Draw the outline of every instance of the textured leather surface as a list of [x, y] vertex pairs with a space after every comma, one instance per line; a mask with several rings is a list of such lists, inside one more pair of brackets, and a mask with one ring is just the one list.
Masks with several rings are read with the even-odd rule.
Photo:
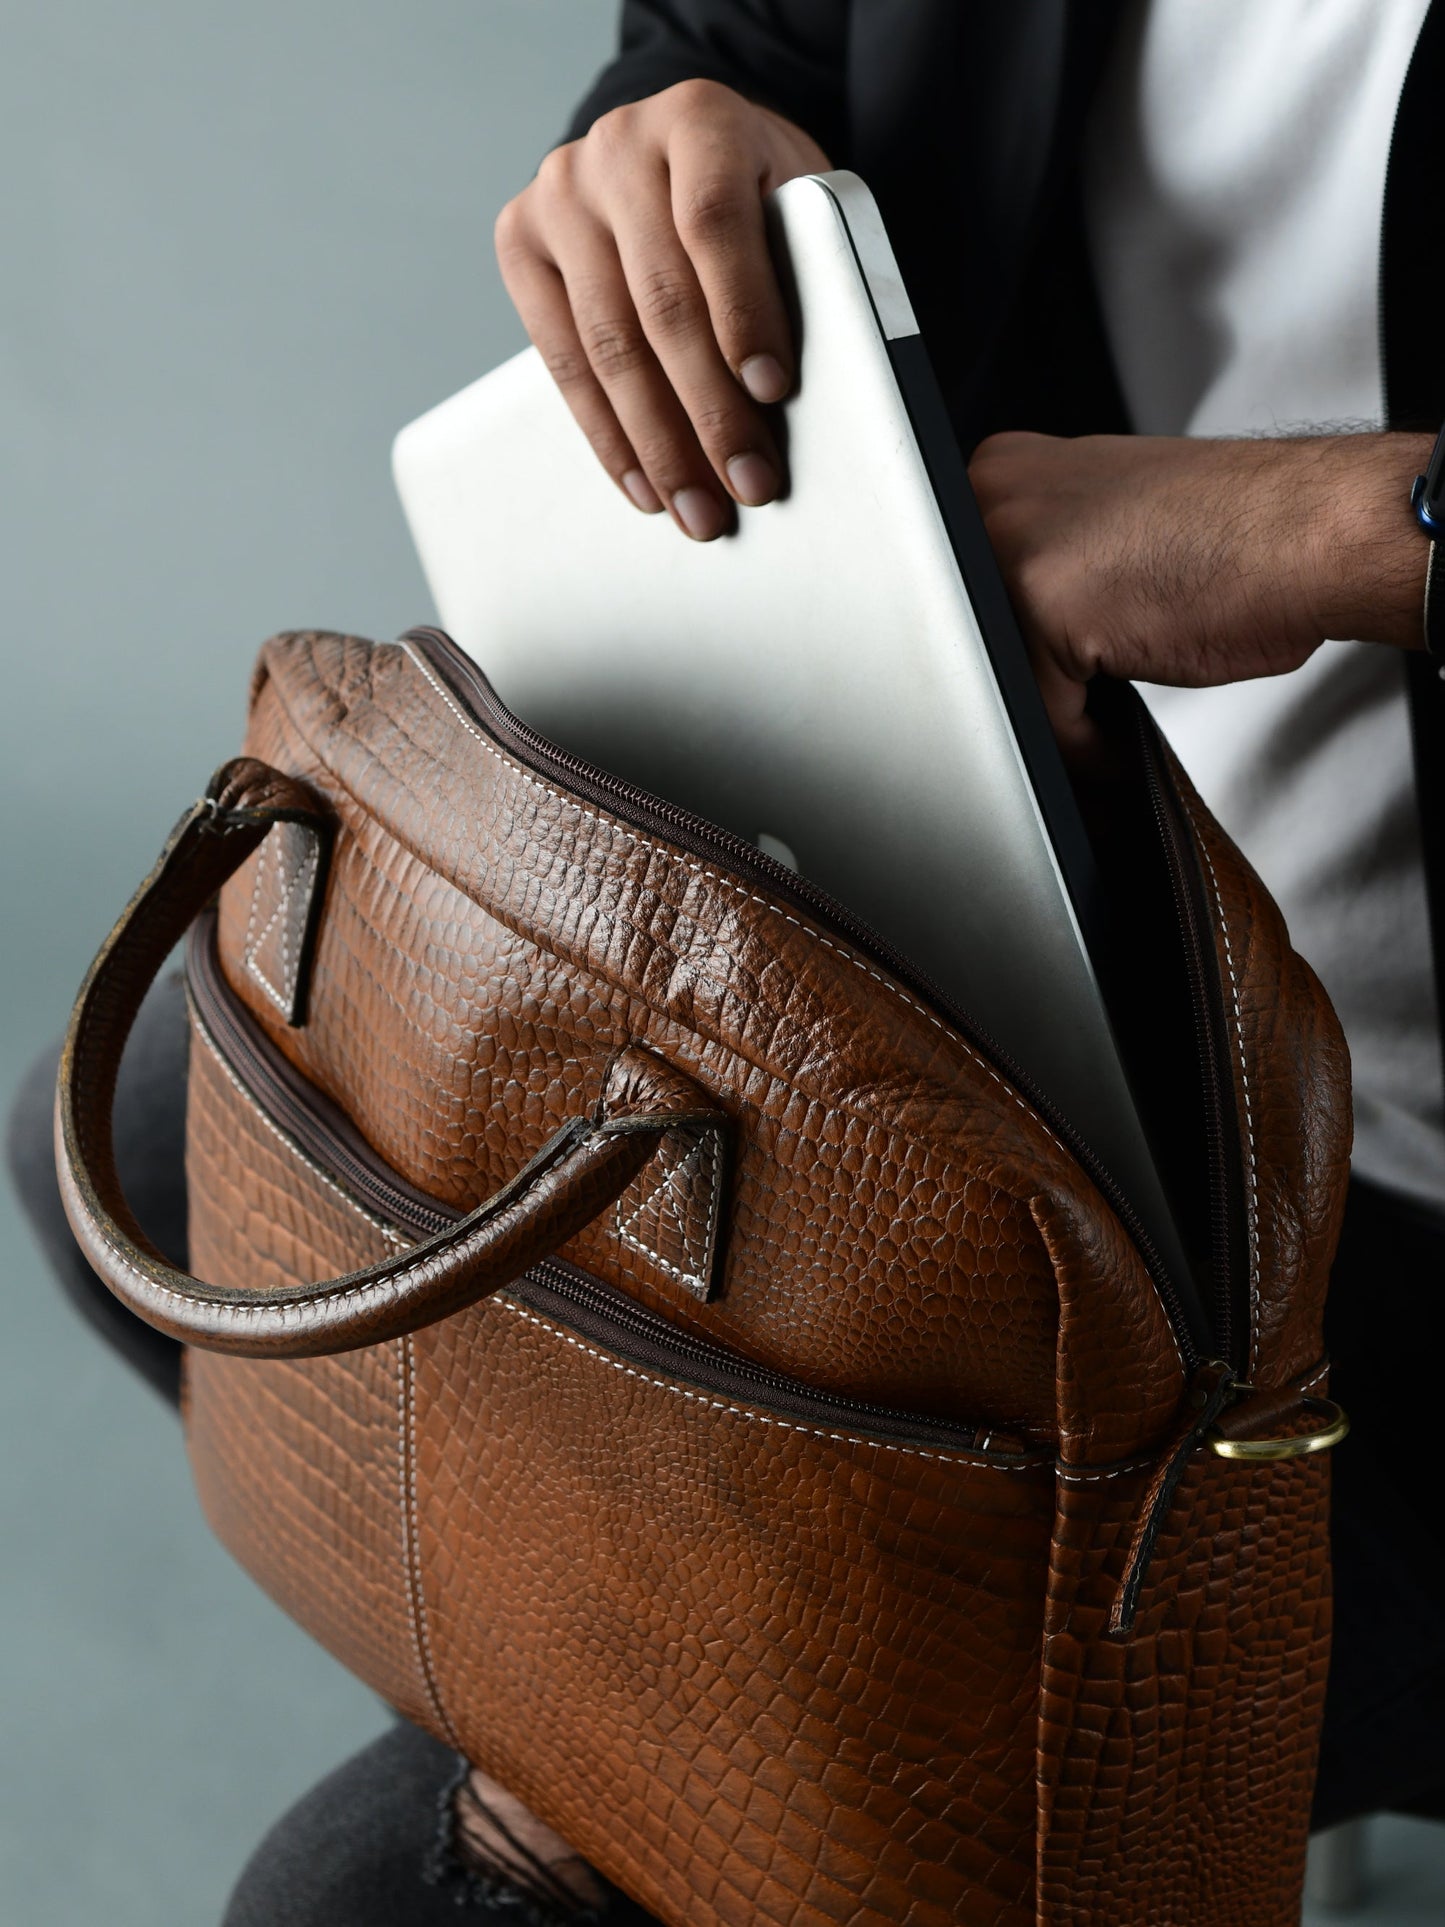
[[1110, 1639], [1104, 1630], [1140, 1497], [1141, 1473], [1110, 1480], [1087, 1474], [1061, 1478], [1044, 1642], [1039, 1729], [1039, 1920], [1050, 1923], [1229, 1923], [1231, 1927], [1281, 1927], [1298, 1921], [1309, 1810], [1328, 1658], [1328, 1460], [1318, 1457], [1247, 1467], [1202, 1455], [1186, 1472], [1151, 1565], [1151, 1584], [1130, 1639]]
[[[639, 1045], [696, 1084], [733, 1121], [735, 1154], [714, 1296], [700, 1300], [702, 1188], [663, 1208], [660, 1163], [566, 1246], [569, 1258], [692, 1333], [826, 1391], [1018, 1434], [1034, 1458], [905, 1446], [706, 1395], [686, 1375], [642, 1368], [500, 1293], [406, 1336], [333, 1359], [188, 1359], [188, 1429], [197, 1478], [215, 1528], [270, 1591], [376, 1687], [510, 1788], [649, 1909], [675, 1924], [1116, 1922], [1119, 1927], [1293, 1927], [1329, 1628], [1324, 1465], [1191, 1461], [1165, 1519], [1127, 1638], [1106, 1629], [1144, 1494], [1182, 1415], [1189, 1373], [1153, 1286], [1119, 1223], [1069, 1153], [970, 1045], [870, 965], [763, 892], [521, 769], [412, 650], [308, 633], [267, 645], [247, 747], [321, 796], [337, 825], [305, 1027], [292, 1027], [243, 962], [260, 855], [221, 891], [220, 954], [231, 987], [287, 1060], [340, 1105], [404, 1182], [463, 1212], [485, 1198], [568, 1117], [591, 1110], [617, 1047]], [[1253, 874], [1187, 797], [1211, 890], [1246, 1173], [1254, 1381], [1318, 1384], [1320, 1306], [1345, 1175], [1348, 1100], [1338, 1028]], [[202, 1043], [192, 1057], [191, 1194], [197, 1267], [236, 1291], [265, 1293], [386, 1255], [388, 1229], [257, 1112]]]
[[[185, 1354], [186, 1428], [202, 1503], [217, 1534], [288, 1612], [397, 1708], [422, 1724], [433, 1724], [410, 1608], [408, 1414], [403, 1345], [397, 1342], [324, 1359], [238, 1360], [196, 1350]], [[240, 1092], [202, 1033], [195, 1035], [191, 1051], [187, 1119], [188, 1182], [192, 1197], [206, 1202], [191, 1224], [191, 1260], [203, 1275], [248, 1282], [257, 1289], [331, 1273], [402, 1248], [407, 1241], [353, 1204], [341, 1188], [310, 1168]]]
[[[200, 1280], [173, 1267], [137, 1227], [118, 1183], [113, 1151], [111, 1109], [121, 1052], [143, 997], [169, 950], [248, 851], [260, 844], [241, 955], [242, 973], [291, 1025], [293, 1010], [252, 967], [257, 941], [255, 900], [268, 872], [271, 836], [304, 831], [313, 849], [330, 849], [332, 820], [312, 793], [253, 757], [223, 766], [204, 797], [179, 823], [150, 876], [115, 925], [78, 994], [61, 1059], [56, 1104], [57, 1163], [61, 1195], [74, 1233], [95, 1270], [129, 1307], [172, 1336], [243, 1356], [300, 1356], [363, 1347], [448, 1314], [515, 1279], [613, 1203], [674, 1130], [685, 1131], [691, 1144], [726, 1137], [726, 1116], [673, 1067], [624, 1039], [607, 1060], [590, 1114], [572, 1113], [466, 1217], [424, 1241], [332, 1278], [287, 1282], [266, 1293]], [[309, 902], [300, 919], [288, 910], [298, 929], [311, 926], [315, 907]], [[720, 1175], [721, 1152], [707, 1168]]]
[[[675, 1921], [1016, 1922], [1030, 1918], [1033, 1887], [1033, 1729], [1039, 1666], [1037, 1611], [1053, 1519], [1053, 1468], [1017, 1469], [768, 1419], [767, 1411], [702, 1399], [656, 1375], [633, 1371], [502, 1299], [487, 1316], [449, 1321], [415, 1338], [418, 1411], [459, 1411], [474, 1399], [499, 1419], [487, 1428], [425, 1426], [418, 1444], [420, 1477], [432, 1497], [418, 1542], [443, 1707], [463, 1749], [606, 1869], [626, 1839], [625, 1885], [652, 1911]], [[497, 1547], [528, 1546], [530, 1557], [498, 1560]]]
[[311, 824], [283, 821], [267, 836], [256, 865], [241, 961], [243, 968], [291, 1026], [304, 1021], [315, 918], [324, 889], [328, 843]]
[[524, 771], [464, 719], [452, 695], [408, 649], [310, 633], [271, 647], [247, 743], [253, 753], [314, 783], [340, 821], [306, 1027], [293, 1032], [236, 964], [244, 943], [255, 858], [221, 896], [220, 951], [236, 991], [287, 1058], [337, 1100], [389, 1164], [420, 1189], [464, 1210], [486, 1195], [568, 1115], [588, 1107], [609, 1052], [632, 1039], [644, 1044], [710, 1092], [737, 1122], [728, 1265], [715, 1301], [705, 1305], [602, 1220], [568, 1246], [568, 1256], [690, 1328], [828, 1390], [993, 1425], [1053, 1444], [1059, 1423], [1059, 1265], [1068, 1266], [1064, 1315], [1076, 1297], [1089, 1309], [1069, 1352], [1070, 1452], [1103, 1459], [1128, 1456], [1168, 1424], [1184, 1379], [1175, 1339], [1133, 1245], [1069, 1153], [959, 1036], [859, 959], [703, 861], [648, 839]]
[[[504, 1295], [394, 1344], [338, 1359], [238, 1361], [196, 1351], [188, 1356], [188, 1436], [211, 1525], [290, 1613], [390, 1699], [501, 1780], [595, 1863], [614, 1870], [619, 1835], [630, 1838], [627, 1885], [653, 1912], [680, 1921], [830, 1920], [1026, 1922], [1032, 1918], [1034, 1721], [1038, 1695], [1039, 1623], [1054, 1512], [1053, 1465], [910, 1447], [776, 1419], [626, 1366]], [[347, 1243], [385, 1244], [381, 1227], [271, 1133], [202, 1045], [193, 1071], [190, 1181], [207, 1200], [204, 1264], [269, 1287], [296, 1266], [330, 1265]]]
[[1261, 1387], [1285, 1384], [1310, 1370], [1320, 1357], [1324, 1294], [1342, 1219], [1351, 1124], [1338, 1099], [1350, 1080], [1347, 1050], [1337, 1020], [1319, 981], [1290, 947], [1281, 915], [1251, 865], [1210, 816], [1178, 765], [1175, 776], [1199, 846], [1208, 891], [1214, 902], [1217, 961], [1232, 1033], [1232, 1071], [1243, 1153], [1250, 1254], [1250, 1339], [1246, 1377]]

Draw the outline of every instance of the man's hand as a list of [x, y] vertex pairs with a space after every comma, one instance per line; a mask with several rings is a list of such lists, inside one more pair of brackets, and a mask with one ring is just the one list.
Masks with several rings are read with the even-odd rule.
[[639, 509], [652, 514], [664, 506], [693, 539], [710, 540], [729, 524], [731, 499], [754, 507], [775, 498], [782, 474], [777, 446], [759, 405], [779, 401], [792, 385], [793, 360], [789, 326], [764, 237], [762, 198], [782, 181], [830, 166], [818, 146], [793, 124], [716, 83], [697, 79], [606, 114], [581, 139], [550, 152], [532, 183], [501, 211], [494, 237], [504, 282], [533, 340], [604, 467]]
[[1375, 434], [1229, 441], [1187, 438], [1093, 437], [1065, 440], [1025, 432], [991, 437], [976, 450], [969, 473], [1060, 742], [1076, 756], [1087, 756], [1094, 734], [1084, 708], [1087, 682], [1095, 673], [1195, 687], [1279, 673], [1298, 667], [1328, 636], [1419, 646], [1427, 546], [1407, 509], [1410, 481], [1429, 459], [1429, 436]]

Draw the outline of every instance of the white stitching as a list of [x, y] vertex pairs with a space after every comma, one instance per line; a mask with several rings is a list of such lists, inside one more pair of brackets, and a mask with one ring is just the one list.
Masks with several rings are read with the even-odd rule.
[[1261, 1318], [1259, 1289], [1258, 1180], [1251, 1097], [1247, 1067], [1244, 1055], [1242, 1013], [1229, 929], [1222, 906], [1222, 897], [1214, 864], [1207, 845], [1186, 798], [1186, 809], [1209, 875], [1228, 970], [1235, 1027], [1232, 1045], [1242, 1089], [1245, 1133], [1247, 1186], [1246, 1217], [1249, 1251], [1249, 1293], [1252, 1311], [1249, 1339], [1249, 1368], [1252, 1373], [1257, 1363], [1257, 1350]]
[[[957, 1045], [1044, 1134], [1071, 1166], [1078, 1168], [1078, 1159], [1064, 1146], [1049, 1126], [957, 1030], [913, 999], [893, 981], [811, 925], [748, 890], [734, 878], [714, 871], [677, 850], [672, 859], [699, 877], [712, 882], [808, 934], [886, 990], [895, 1000], [924, 1018]], [[474, 722], [435, 675], [410, 640], [403, 640], [400, 648], [445, 705], [488, 754], [512, 770], [521, 781], [636, 848], [643, 841], [615, 819], [605, 819], [582, 802], [553, 788], [505, 753]], [[1171, 1321], [1166, 1321], [1174, 1348], [1183, 1366], [1183, 1352]]]
[[[711, 1251], [718, 1207], [716, 1175], [717, 1130], [708, 1129], [697, 1133], [693, 1147], [671, 1167], [662, 1183], [643, 1193], [630, 1215], [623, 1219], [623, 1198], [619, 1198], [615, 1214], [614, 1230], [617, 1237], [684, 1284], [705, 1293], [709, 1283], [702, 1273], [702, 1266]], [[679, 1225], [684, 1253], [693, 1263], [693, 1271], [686, 1271], [671, 1262], [633, 1233], [638, 1220], [649, 1205], [658, 1204], [660, 1224], [662, 1198], [669, 1193], [677, 1200], [678, 1207], [674, 1214]], [[705, 1152], [710, 1154], [705, 1180], [709, 1186], [710, 1205], [708, 1226], [704, 1237], [700, 1259], [694, 1257], [688, 1243], [686, 1220], [686, 1198], [673, 1190], [675, 1181], [685, 1173], [689, 1165]]]
[[[262, 886], [272, 852], [270, 836], [263, 841], [253, 885], [250, 909], [243, 949], [243, 966], [285, 1017], [288, 1013], [287, 1001], [265, 975], [256, 961], [256, 950], [264, 941], [276, 919], [286, 908], [287, 896], [283, 878], [277, 905], [261, 931], [253, 937], [254, 928], [260, 905]], [[285, 959], [283, 946], [283, 977]]]
[[[670, 1381], [651, 1376], [588, 1345], [529, 1310], [500, 1291], [491, 1295], [491, 1301], [557, 1336], [589, 1356], [640, 1381], [718, 1410], [814, 1438], [897, 1452], [907, 1455], [948, 1462], [960, 1460], [990, 1469], [1014, 1472], [1040, 1469], [1048, 1461], [1036, 1460], [1021, 1464], [1000, 1464], [993, 1460], [980, 1460], [964, 1448], [951, 1452], [931, 1452], [902, 1444], [809, 1427], [711, 1398]], [[218, 1055], [221, 1067], [285, 1145], [350, 1208], [372, 1225], [380, 1223], [365, 1207], [335, 1184], [260, 1112]], [[400, 1233], [389, 1229], [386, 1234], [404, 1246], [409, 1242]], [[214, 1054], [217, 1047], [201, 1025], [202, 1033]], [[411, 1342], [409, 1334], [398, 1343], [409, 1350]], [[438, 1717], [445, 1723], [445, 1713], [437, 1706]]]
[[623, 1206], [626, 1196], [619, 1197], [615, 1210], [615, 1224], [619, 1235], [633, 1228], [647, 1205], [660, 1201], [664, 1194], [670, 1192], [675, 1180], [684, 1173], [703, 1147], [703, 1137], [698, 1133], [691, 1148], [669, 1166], [665, 1177], [649, 1191], [644, 1189], [635, 1205], [624, 1219]]
[[410, 1333], [398, 1342], [398, 1405], [403, 1555], [410, 1624], [418, 1671], [434, 1716], [452, 1744], [460, 1750], [459, 1739], [441, 1701], [426, 1614], [419, 1559], [419, 1525], [412, 1385], [415, 1361]]
[[656, 1266], [688, 1287], [694, 1287], [699, 1291], [705, 1290], [705, 1281], [696, 1273], [686, 1271], [670, 1261], [640, 1239], [614, 1225], [614, 1231], [619, 1241], [629, 1246]]
[[1072, 1470], [1060, 1463], [1056, 1465], [1057, 1476], [1062, 1482], [1073, 1483], [1104, 1482], [1146, 1469], [1157, 1469], [1157, 1458], [1150, 1457], [1130, 1461], [1106, 1471], [1085, 1472]]
[[704, 1243], [703, 1260], [709, 1271], [709, 1278], [700, 1280], [704, 1290], [708, 1289], [718, 1258], [717, 1244], [721, 1197], [723, 1186], [721, 1169], [724, 1146], [721, 1130], [712, 1132], [712, 1157], [710, 1171], [710, 1195], [709, 1214]]
[[[707, 1397], [669, 1381], [648, 1375], [590, 1346], [519, 1304], [503, 1292], [492, 1293], [492, 1302], [553, 1334], [591, 1357], [645, 1383], [726, 1412], [804, 1435], [834, 1442], [863, 1445], [939, 1461], [961, 1461], [998, 1471], [1038, 1470], [1045, 1461], [1037, 1460], [1022, 1464], [1000, 1464], [992, 1459], [982, 1461], [962, 1448], [952, 1453], [934, 1453], [892, 1442], [827, 1431], [801, 1425]], [[220, 1069], [270, 1132], [347, 1206], [402, 1249], [414, 1242], [380, 1219], [337, 1184], [273, 1123], [231, 1070], [192, 1004], [192, 1017]], [[1107, 1470], [1086, 1472], [1055, 1463], [1056, 1477], [1067, 1483], [1107, 1482], [1157, 1465], [1157, 1459], [1148, 1457], [1129, 1461]], [[1298, 1390], [1307, 1391], [1332, 1369], [1327, 1360], [1299, 1381]], [[421, 1669], [439, 1720], [452, 1732], [424, 1663]], [[412, 1338], [407, 1334], [397, 1344], [410, 1358]], [[411, 1504], [415, 1515], [414, 1465], [411, 1478]], [[409, 1369], [404, 1366], [403, 1377], [409, 1382]]]
[[[247, 929], [247, 949], [253, 953], [264, 943], [272, 928], [287, 906], [292, 877], [283, 862], [278, 861], [276, 866], [281, 873], [277, 885], [279, 893], [277, 901], [265, 923], [252, 941], [252, 930], [259, 911], [266, 866], [274, 851], [280, 848], [279, 840], [274, 842], [269, 834], [264, 842], [253, 888], [251, 909]], [[284, 962], [284, 930], [283, 926], [283, 966]]]
[[399, 1249], [409, 1249], [415, 1241], [407, 1238], [394, 1227], [371, 1211], [341, 1186], [274, 1122], [251, 1093], [242, 1083], [223, 1055], [192, 1000], [188, 998], [192, 1020], [219, 1069], [269, 1132], [342, 1202], [354, 1210]]
[[254, 948], [253, 935], [256, 918], [259, 913], [260, 886], [271, 851], [270, 840], [268, 836], [263, 838], [257, 861], [257, 869], [253, 884], [249, 913], [243, 945], [243, 952], [248, 953]]
[[[279, 899], [262, 929], [252, 938], [267, 862], [271, 853], [271, 836], [265, 838], [254, 884], [243, 951], [244, 967], [289, 1021], [295, 1002], [296, 986], [293, 978], [288, 919], [292, 896], [298, 888], [309, 890], [314, 882], [319, 863], [320, 845], [315, 835], [300, 825], [294, 827], [306, 837], [306, 856], [299, 870], [287, 871], [278, 855], [277, 867], [280, 871]], [[266, 976], [257, 961], [257, 954], [279, 917], [281, 921], [280, 939], [283, 991], [277, 989]], [[299, 951], [295, 961], [298, 971], [301, 960]]]
[[701, 1393], [667, 1379], [655, 1377], [588, 1344], [501, 1293], [495, 1293], [491, 1301], [560, 1338], [579, 1351], [626, 1376], [715, 1410], [782, 1430], [827, 1441], [865, 1447], [948, 1463], [963, 1461], [985, 1469], [1011, 1472], [1047, 1470], [1051, 1462], [1042, 1458], [1021, 1463], [1001, 1464], [970, 1453], [967, 1448], [945, 1451], [931, 1451], [883, 1440], [803, 1425]]

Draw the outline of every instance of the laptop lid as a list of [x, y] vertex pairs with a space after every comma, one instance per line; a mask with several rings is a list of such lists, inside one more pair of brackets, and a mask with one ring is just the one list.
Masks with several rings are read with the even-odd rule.
[[535, 351], [528, 350], [403, 429], [394, 446], [394, 476], [441, 620], [519, 717], [566, 749], [777, 854], [871, 925], [1026, 1070], [1119, 1182], [1185, 1294], [1190, 1269], [1121, 1060], [1090, 953], [1099, 898], [1092, 856], [877, 209], [857, 176], [836, 174], [789, 181], [769, 201], [770, 236], [798, 331], [799, 381], [780, 418], [789, 474], [785, 497], [759, 510], [739, 509], [736, 531], [702, 546], [629, 506], [600, 467]]

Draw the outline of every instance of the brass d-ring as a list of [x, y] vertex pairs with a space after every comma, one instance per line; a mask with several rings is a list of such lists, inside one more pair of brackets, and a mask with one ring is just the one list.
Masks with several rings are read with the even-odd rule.
[[1278, 1461], [1329, 1450], [1345, 1438], [1351, 1428], [1348, 1416], [1338, 1404], [1320, 1397], [1302, 1396], [1301, 1405], [1324, 1420], [1320, 1429], [1294, 1437], [1281, 1437], [1254, 1439], [1232, 1439], [1213, 1432], [1207, 1441], [1215, 1455], [1229, 1460]]

